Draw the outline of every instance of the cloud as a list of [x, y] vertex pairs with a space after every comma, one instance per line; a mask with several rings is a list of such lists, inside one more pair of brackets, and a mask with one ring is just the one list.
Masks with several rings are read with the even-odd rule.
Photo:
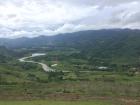
[[99, 3], [99, 0], [6, 0], [2, 1], [2, 0], [0, 2], [0, 37], [13, 38], [26, 36], [24, 37], [33, 37], [41, 35], [53, 35], [61, 33], [74, 32], [84, 30], [100, 29], [105, 28], [130, 28], [134, 29], [135, 28], [139, 29], [140, 27], [140, 1], [138, 0], [101, 0]]

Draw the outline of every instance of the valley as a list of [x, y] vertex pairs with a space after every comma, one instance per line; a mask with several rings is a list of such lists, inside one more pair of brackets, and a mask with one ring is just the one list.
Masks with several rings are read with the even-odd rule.
[[[118, 105], [139, 105], [140, 101], [140, 71], [139, 54], [137, 53], [139, 49], [132, 50], [127, 52], [124, 52], [122, 48], [118, 46], [118, 49], [111, 49], [114, 47], [107, 48], [104, 46], [96, 45], [96, 47], [100, 46], [102, 48], [93, 48], [94, 43], [89, 47], [83, 49], [83, 46], [81, 47], [77, 44], [70, 46], [63, 44], [52, 45], [45, 45], [28, 47], [15, 47], [13, 48], [1, 46], [0, 49], [0, 100], [6, 100], [8, 102], [0, 101], [0, 105], [14, 105], [19, 104], [26, 103], [30, 105], [34, 104], [35, 105], [39, 103], [42, 105], [50, 103], [50, 99], [51, 100], [56, 102], [52, 102], [52, 105], [58, 104], [77, 105], [82, 105], [82, 101], [84, 105]], [[109, 43], [112, 39], [108, 39], [105, 43]], [[123, 44], [117, 41], [119, 45]], [[123, 53], [127, 54], [122, 57]], [[133, 54], [137, 54], [134, 57]], [[136, 47], [133, 43], [134, 48]], [[102, 40], [107, 40], [103, 38]], [[76, 41], [72, 42], [76, 43]], [[132, 43], [130, 43], [132, 47]]]
[[0, 0], [0, 105], [140, 105], [140, 0], [66, 0]]

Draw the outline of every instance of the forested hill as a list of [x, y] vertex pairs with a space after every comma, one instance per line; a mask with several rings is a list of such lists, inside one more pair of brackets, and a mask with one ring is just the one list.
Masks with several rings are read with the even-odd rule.
[[43, 36], [43, 35], [39, 37], [31, 38], [25, 38], [25, 37], [14, 39], [6, 39], [4, 38], [0, 39], [0, 45], [4, 45], [5, 46], [14, 48], [19, 47], [33, 47], [49, 45], [60, 46], [64, 46], [81, 47], [86, 47], [87, 49], [87, 46], [91, 47], [95, 47], [99, 48], [104, 47], [114, 47], [112, 48], [121, 47], [126, 47], [126, 46], [130, 47], [134, 47], [139, 46], [140, 41], [140, 30], [121, 29], [120, 29], [111, 29], [107, 30], [95, 30], [83, 31], [72, 33], [61, 34], [53, 36]]
[[5, 63], [9, 60], [11, 60], [14, 55], [14, 52], [8, 49], [3, 46], [0, 46], [0, 63]]
[[4, 39], [0, 40], [0, 44], [10, 48], [14, 48], [31, 47], [50, 46], [73, 47], [72, 48], [80, 49], [83, 53], [89, 54], [88, 55], [104, 57], [120, 56], [124, 56], [128, 57], [132, 56], [135, 57], [139, 57], [140, 53], [140, 30], [121, 29], [110, 29], [108, 30], [94, 30], [84, 31], [72, 33], [62, 34], [54, 36], [42, 36], [34, 38], [27, 38], [9, 39]]

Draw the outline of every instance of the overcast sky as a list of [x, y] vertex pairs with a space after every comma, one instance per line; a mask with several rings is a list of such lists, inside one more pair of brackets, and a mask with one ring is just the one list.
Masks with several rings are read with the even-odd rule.
[[52, 35], [60, 33], [72, 32], [84, 30], [111, 28], [125, 28], [140, 29], [140, 0], [0, 0], [0, 37], [13, 38], [25, 36], [29, 37], [33, 37], [41, 35]]

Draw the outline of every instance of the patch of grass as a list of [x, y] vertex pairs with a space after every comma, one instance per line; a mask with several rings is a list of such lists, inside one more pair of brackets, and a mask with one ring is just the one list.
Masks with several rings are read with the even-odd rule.
[[0, 101], [0, 105], [120, 105], [122, 105], [118, 103], [116, 104], [114, 102], [108, 101], [100, 101], [102, 100], [98, 101], [44, 101], [46, 100], [42, 101], [38, 100], [39, 101]]

